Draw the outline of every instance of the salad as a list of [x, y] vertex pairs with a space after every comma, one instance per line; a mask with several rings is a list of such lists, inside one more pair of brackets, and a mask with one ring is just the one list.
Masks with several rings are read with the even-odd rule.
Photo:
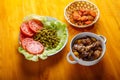
[[62, 22], [54, 18], [50, 17], [34, 15], [30, 15], [30, 16], [25, 17], [20, 27], [19, 43], [20, 45], [18, 48], [19, 53], [23, 54], [27, 60], [38, 61], [39, 58], [43, 60], [47, 58], [47, 57], [55, 54], [62, 50], [65, 46], [67, 42], [68, 37], [68, 33], [66, 25]]

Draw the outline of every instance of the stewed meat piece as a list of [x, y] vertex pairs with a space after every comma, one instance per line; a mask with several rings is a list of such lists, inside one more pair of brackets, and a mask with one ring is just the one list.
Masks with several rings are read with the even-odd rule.
[[76, 57], [81, 58], [84, 60], [85, 60], [89, 61], [94, 60], [98, 58], [99, 58], [100, 54], [101, 56], [102, 50], [101, 41], [94, 38], [95, 37], [90, 37], [89, 36], [81, 38], [78, 39], [74, 42], [72, 50]]

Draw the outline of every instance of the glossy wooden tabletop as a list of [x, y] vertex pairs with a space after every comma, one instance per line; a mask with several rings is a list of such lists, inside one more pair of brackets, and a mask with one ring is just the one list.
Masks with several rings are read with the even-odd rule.
[[[120, 21], [120, 0], [114, 1], [116, 0], [90, 0], [97, 5], [100, 10], [100, 18], [98, 22], [92, 27], [91, 27], [84, 29], [79, 29], [69, 25], [64, 18], [63, 12], [66, 5], [72, 1], [74, 0], [2, 0], [0, 4], [0, 80], [120, 80]], [[68, 42], [66, 46], [62, 51], [55, 55], [50, 57], [48, 57], [48, 59], [44, 61], [40, 60], [38, 62], [34, 62], [25, 60], [24, 56], [18, 53], [17, 49], [19, 45], [18, 44], [18, 38], [20, 25], [24, 17], [31, 14], [36, 14], [44, 16], [51, 16], [57, 18], [63, 22], [67, 23], [68, 32], [69, 30], [69, 35]], [[90, 32], [94, 32], [94, 33], [103, 35], [107, 38], [107, 42], [106, 46], [107, 46], [105, 55], [101, 61], [97, 64], [93, 66], [89, 67], [82, 66], [78, 64], [74, 64], [74, 65], [67, 62], [66, 57], [70, 49], [69, 48], [71, 39], [78, 33], [85, 32], [87, 31]]]

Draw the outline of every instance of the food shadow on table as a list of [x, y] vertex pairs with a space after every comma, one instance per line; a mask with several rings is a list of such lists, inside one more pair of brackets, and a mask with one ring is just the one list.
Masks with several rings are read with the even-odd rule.
[[[70, 76], [72, 77], [68, 79], [71, 80], [101, 80], [105, 79], [105, 64], [104, 66], [105, 62], [106, 61], [102, 60], [100, 62], [92, 66], [82, 66], [78, 64], [73, 64], [75, 65], [71, 64], [70, 68], [71, 70], [71, 74], [70, 71], [68, 75], [67, 73], [68, 78]], [[76, 73], [74, 76], [73, 73]]]
[[[29, 78], [32, 77], [39, 77], [44, 75], [48, 75], [48, 72], [50, 72], [45, 70], [49, 70], [47, 69], [55, 66], [60, 62], [60, 61], [63, 57], [64, 53], [63, 55], [63, 52], [65, 48], [63, 50], [56, 54], [52, 56], [50, 56], [45, 60], [38, 59], [40, 60], [36, 62], [30, 61], [25, 59], [23, 55], [20, 56], [21, 64], [20, 63], [21, 69], [22, 71], [25, 76]], [[48, 76], [45, 76], [45, 80], [47, 77]]]

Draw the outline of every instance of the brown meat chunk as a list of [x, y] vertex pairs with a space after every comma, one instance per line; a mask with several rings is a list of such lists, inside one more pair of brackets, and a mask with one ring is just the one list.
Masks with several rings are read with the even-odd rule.
[[86, 47], [81, 44], [80, 45], [76, 44], [73, 46], [74, 49], [80, 52], [84, 51], [85, 48]]
[[102, 51], [96, 50], [94, 53], [94, 58], [96, 59], [100, 56], [101, 52]]
[[73, 46], [72, 49], [73, 52], [76, 57], [81, 58], [84, 60], [89, 61], [95, 60], [95, 59], [99, 58], [102, 52], [102, 50], [101, 41], [96, 39], [96, 38], [91, 37], [87, 36], [79, 39], [78, 39], [75, 41]]

